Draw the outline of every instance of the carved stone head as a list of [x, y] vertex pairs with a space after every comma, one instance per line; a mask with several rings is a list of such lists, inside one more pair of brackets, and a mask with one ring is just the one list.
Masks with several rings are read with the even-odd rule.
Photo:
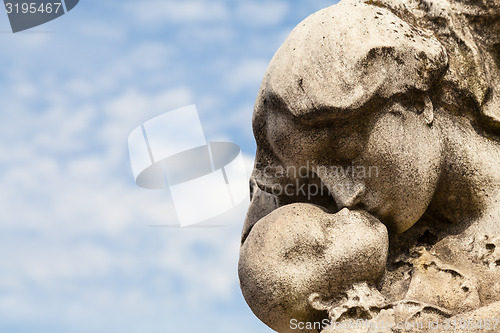
[[[408, 263], [401, 273], [411, 276], [414, 269], [411, 252], [423, 246], [437, 257], [435, 261], [470, 269], [480, 260], [478, 236], [482, 234], [496, 235], [500, 216], [500, 158], [499, 132], [500, 106], [498, 100], [498, 38], [494, 33], [480, 34], [472, 17], [482, 17], [494, 31], [500, 32], [499, 24], [491, 10], [500, 6], [495, 1], [476, 3], [470, 7], [438, 0], [439, 6], [423, 1], [408, 0], [404, 3], [388, 1], [345, 1], [311, 15], [294, 29], [272, 59], [264, 78], [255, 104], [253, 124], [257, 147], [255, 167], [251, 180], [252, 200], [243, 231], [239, 273], [243, 294], [255, 314], [269, 326], [281, 332], [290, 331], [289, 320], [319, 320], [327, 315], [328, 303], [338, 302], [354, 284], [364, 283], [383, 292], [388, 303], [404, 300], [405, 295], [415, 295], [411, 281], [396, 283], [396, 274], [386, 273], [401, 269], [400, 261]], [[439, 294], [429, 296], [422, 292], [418, 297], [436, 307], [441, 306]], [[475, 291], [470, 304], [478, 304], [479, 292]], [[492, 276], [480, 275], [486, 281], [493, 281]], [[468, 68], [469, 74], [464, 74], [460, 68]], [[424, 235], [433, 235], [431, 243]], [[500, 289], [494, 298], [500, 300]]]

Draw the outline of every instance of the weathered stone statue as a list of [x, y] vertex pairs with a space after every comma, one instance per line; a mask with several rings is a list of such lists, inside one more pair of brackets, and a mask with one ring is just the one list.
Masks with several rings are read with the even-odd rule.
[[264, 77], [255, 105], [253, 123], [257, 146], [255, 167], [251, 180], [252, 199], [243, 230], [239, 269], [241, 289], [247, 302], [258, 318], [278, 332], [500, 332], [500, 0], [449, 1], [445, 0], [344, 0], [307, 18], [295, 28], [273, 58]]

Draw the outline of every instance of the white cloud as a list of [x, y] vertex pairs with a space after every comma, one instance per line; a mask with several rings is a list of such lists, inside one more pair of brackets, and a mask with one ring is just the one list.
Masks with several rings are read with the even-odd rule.
[[201, 28], [194, 26], [183, 29], [179, 32], [178, 39], [191, 47], [200, 49], [209, 45], [219, 44], [220, 45], [226, 45], [229, 43], [234, 43], [238, 42], [237, 38], [238, 36], [237, 32], [229, 26], [225, 26], [205, 27], [202, 30]]
[[155, 25], [159, 23], [162, 24], [205, 22], [219, 22], [228, 18], [228, 11], [223, 2], [197, 0], [181, 1], [167, 1], [149, 0], [147, 1], [128, 3], [125, 7], [128, 12], [140, 22]]
[[147, 41], [149, 42], [144, 42], [139, 45], [128, 54], [121, 57], [111, 66], [111, 70], [126, 76], [132, 77], [142, 70], [158, 70], [165, 67], [168, 62], [175, 51], [164, 43], [156, 41]]
[[250, 26], [259, 28], [264, 27], [279, 25], [284, 19], [289, 10], [289, 4], [284, 2], [278, 2], [263, 2], [259, 3], [251, 2], [242, 2], [238, 8], [237, 13], [238, 20]]
[[228, 86], [232, 89], [236, 91], [246, 88], [255, 88], [255, 95], [267, 68], [268, 64], [268, 60], [254, 59], [245, 59], [235, 68], [227, 74], [226, 78]]
[[[252, 121], [253, 105], [248, 104], [226, 112], [218, 117], [213, 116], [211, 117], [204, 115], [204, 120], [203, 125], [208, 139], [214, 141], [221, 141], [223, 138], [227, 141], [232, 141], [228, 136], [224, 134], [230, 131], [237, 131], [238, 135], [238, 139], [236, 143], [244, 143], [247, 147], [249, 142], [254, 142], [252, 127]], [[211, 108], [207, 108], [208, 111]]]
[[124, 91], [116, 97], [105, 102], [103, 108], [105, 112], [105, 119], [110, 125], [104, 126], [98, 135], [101, 142], [117, 147], [121, 144], [126, 144], [128, 136], [132, 130], [146, 121], [154, 117], [164, 113], [193, 103], [193, 94], [191, 90], [185, 87], [175, 87], [155, 93], [147, 93], [141, 90], [131, 88]]
[[116, 42], [118, 41], [123, 42], [126, 38], [126, 30], [116, 25], [111, 25], [107, 22], [103, 22], [95, 20], [91, 21], [86, 20], [79, 26], [82, 36], [96, 40], [102, 40]]

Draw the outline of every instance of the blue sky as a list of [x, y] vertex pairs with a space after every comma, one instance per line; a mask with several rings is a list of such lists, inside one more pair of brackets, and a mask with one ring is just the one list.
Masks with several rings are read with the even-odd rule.
[[251, 130], [251, 115], [256, 94], [268, 62], [294, 26], [310, 14], [335, 2], [315, 0], [295, 1], [216, 1], [200, 0], [174, 1], [82, 1], [71, 12], [47, 24], [22, 33], [12, 34], [5, 12], [0, 16], [0, 332], [142, 332], [271, 332], [250, 311], [240, 293], [237, 276], [238, 242], [247, 204], [222, 217], [228, 227], [205, 229], [179, 229], [151, 227], [171, 222], [171, 205], [163, 191], [148, 191], [135, 186], [128, 159], [127, 136], [136, 127], [145, 121], [170, 110], [195, 103], [208, 140], [226, 140], [239, 144], [250, 164], [256, 150]]

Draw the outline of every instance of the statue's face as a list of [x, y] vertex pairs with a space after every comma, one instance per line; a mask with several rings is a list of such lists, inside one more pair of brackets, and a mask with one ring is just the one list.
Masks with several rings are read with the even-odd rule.
[[341, 291], [355, 283], [364, 282], [375, 285], [384, 274], [389, 243], [386, 227], [372, 216], [366, 213], [344, 209], [336, 214], [329, 214], [313, 204], [295, 203], [279, 208], [261, 219], [254, 227], [241, 248], [239, 266], [240, 283], [244, 297], [256, 315], [264, 322], [278, 332], [298, 332], [290, 327], [290, 320], [309, 321], [319, 321], [324, 318], [313, 309], [322, 311], [322, 303], [327, 304]]
[[[346, 208], [365, 210], [378, 218], [392, 231], [403, 232], [414, 224], [423, 214], [431, 201], [437, 185], [442, 156], [441, 145], [435, 126], [430, 126], [421, 114], [409, 104], [390, 103], [377, 110], [369, 110], [360, 115], [351, 115], [348, 119], [340, 120], [302, 122], [289, 116], [286, 112], [269, 112], [267, 122], [268, 139], [274, 152], [284, 164], [298, 169], [307, 166], [328, 189], [336, 204], [336, 209]], [[283, 202], [295, 201], [289, 195]], [[319, 196], [311, 196], [310, 201], [314, 201]], [[314, 179], [305, 181], [314, 184]]]

